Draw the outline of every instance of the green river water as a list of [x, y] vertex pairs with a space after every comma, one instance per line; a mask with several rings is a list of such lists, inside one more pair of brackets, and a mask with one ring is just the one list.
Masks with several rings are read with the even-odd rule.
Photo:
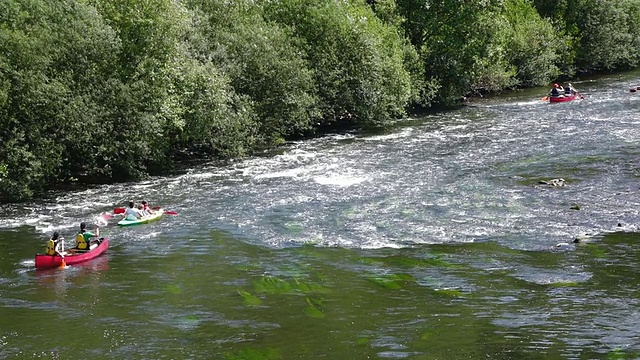
[[[146, 182], [106, 185], [78, 191], [56, 191], [33, 203], [0, 205], [0, 359], [194, 359], [257, 360], [294, 359], [640, 359], [640, 245], [638, 195], [640, 188], [640, 93], [629, 93], [629, 86], [640, 86], [640, 72], [573, 81], [585, 100], [554, 105], [539, 101], [548, 89], [536, 89], [475, 102], [462, 109], [402, 121], [389, 133], [366, 136], [345, 134], [289, 144], [276, 153], [223, 166], [202, 165], [181, 175], [154, 178]], [[34, 270], [34, 253], [43, 251], [47, 236], [58, 230], [69, 242], [80, 221], [101, 225], [101, 234], [112, 239], [108, 253], [94, 260], [62, 269]], [[177, 213], [150, 224], [121, 228], [99, 216], [130, 200], [147, 200]], [[567, 186], [550, 187], [538, 182], [563, 177]]]

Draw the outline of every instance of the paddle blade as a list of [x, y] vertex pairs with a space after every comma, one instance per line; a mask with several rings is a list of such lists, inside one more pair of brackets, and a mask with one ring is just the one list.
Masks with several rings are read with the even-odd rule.
[[548, 100], [548, 96], [544, 96], [541, 100], [543, 101], [547, 101]]
[[165, 211], [165, 214], [172, 215], [178, 215], [178, 213], [174, 211]]
[[110, 220], [113, 216], [112, 214], [108, 213], [105, 213], [101, 214], [101, 217], [106, 220]]
[[113, 213], [116, 214], [121, 214], [125, 213], [125, 208], [114, 208], [114, 209]]
[[64, 258], [65, 257], [63, 257], [59, 266], [60, 269], [62, 269], [66, 267], [66, 262]]

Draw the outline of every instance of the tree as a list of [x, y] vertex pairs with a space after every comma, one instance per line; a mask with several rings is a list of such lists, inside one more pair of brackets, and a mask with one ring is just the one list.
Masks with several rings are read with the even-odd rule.
[[409, 49], [394, 27], [383, 23], [363, 1], [341, 2], [330, 0], [310, 2], [299, 0], [286, 0], [277, 2], [262, 1], [267, 19], [289, 27], [293, 35], [304, 41], [305, 58], [312, 69], [322, 117], [320, 127], [346, 127], [379, 126], [384, 124], [394, 117], [402, 115], [411, 97], [419, 92], [412, 82], [411, 74], [405, 67], [404, 61], [411, 58], [407, 53]]
[[247, 99], [247, 103], [256, 114], [256, 135], [261, 146], [267, 147], [279, 144], [288, 138], [299, 136], [308, 130], [312, 122], [317, 120], [319, 114], [316, 108], [316, 98], [312, 72], [303, 56], [298, 44], [285, 28], [263, 19], [261, 8], [250, 1], [239, 1], [231, 3], [223, 3], [212, 1], [190, 1], [188, 5], [202, 13], [204, 18], [199, 24], [206, 40], [206, 52], [208, 57], [229, 76], [231, 85], [234, 91]]
[[[70, 164], [68, 147], [71, 142], [80, 143], [87, 131], [80, 120], [91, 122], [92, 109], [96, 107], [91, 90], [99, 87], [103, 79], [100, 75], [104, 64], [109, 63], [111, 54], [117, 45], [113, 34], [91, 7], [72, 1], [34, 0], [8, 1], [0, 3], [0, 126], [0, 157], [5, 170], [0, 183], [0, 199], [21, 199], [31, 197], [33, 192], [44, 188], [47, 184], [67, 175], [66, 165]], [[87, 143], [88, 148], [94, 143]]]
[[454, 0], [430, 1], [408, 0], [398, 0], [398, 10], [406, 18], [405, 30], [412, 43], [420, 52], [425, 71], [426, 82], [437, 84], [437, 97], [440, 104], [446, 106], [457, 104], [463, 96], [470, 92], [474, 87], [486, 74], [484, 68], [491, 56], [489, 52], [491, 42], [496, 31], [490, 19], [500, 12], [501, 1], [495, 0], [476, 2], [466, 2]]
[[519, 84], [526, 86], [539, 86], [546, 85], [560, 74], [559, 63], [564, 62], [573, 63], [573, 59], [569, 55], [567, 47], [561, 32], [556, 32], [550, 21], [542, 19], [528, 0], [506, 0], [504, 10], [504, 17], [508, 24], [502, 31], [506, 31], [503, 44], [507, 61], [517, 69], [516, 77]]

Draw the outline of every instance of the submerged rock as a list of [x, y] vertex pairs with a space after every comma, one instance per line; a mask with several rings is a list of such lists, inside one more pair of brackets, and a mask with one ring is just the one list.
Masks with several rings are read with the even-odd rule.
[[598, 235], [599, 232], [595, 231], [597, 232], [590, 233], [586, 233], [580, 234], [575, 237], [573, 241], [574, 244], [579, 243], [586, 241], [595, 236]]
[[555, 179], [552, 179], [547, 181], [543, 180], [541, 180], [540, 179], [539, 184], [543, 184], [548, 185], [554, 187], [558, 187], [565, 186], [566, 182], [563, 178], [559, 178]]

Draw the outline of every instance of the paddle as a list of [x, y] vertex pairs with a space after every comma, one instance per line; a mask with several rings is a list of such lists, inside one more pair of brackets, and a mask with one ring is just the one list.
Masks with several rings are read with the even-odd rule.
[[[168, 215], [178, 215], [178, 213], [174, 211], [165, 211], [164, 213]], [[153, 210], [158, 210], [162, 208], [161, 206], [154, 206], [150, 208]]]
[[66, 264], [65, 257], [62, 253], [63, 250], [64, 252], [64, 239], [62, 238], [59, 240], [61, 241], [61, 245], [60, 249], [61, 251], [56, 250], [56, 252], [61, 258], [61, 262], [59, 266], [60, 269], [62, 269], [66, 267]]
[[116, 214], [124, 214], [125, 212], [125, 208], [114, 208], [114, 209], [113, 213]]
[[110, 220], [113, 216], [112, 214], [108, 213], [104, 212], [106, 213], [103, 213], [99, 216], [106, 220]]
[[549, 97], [548, 96], [544, 96], [541, 100], [543, 101], [547, 101]]

